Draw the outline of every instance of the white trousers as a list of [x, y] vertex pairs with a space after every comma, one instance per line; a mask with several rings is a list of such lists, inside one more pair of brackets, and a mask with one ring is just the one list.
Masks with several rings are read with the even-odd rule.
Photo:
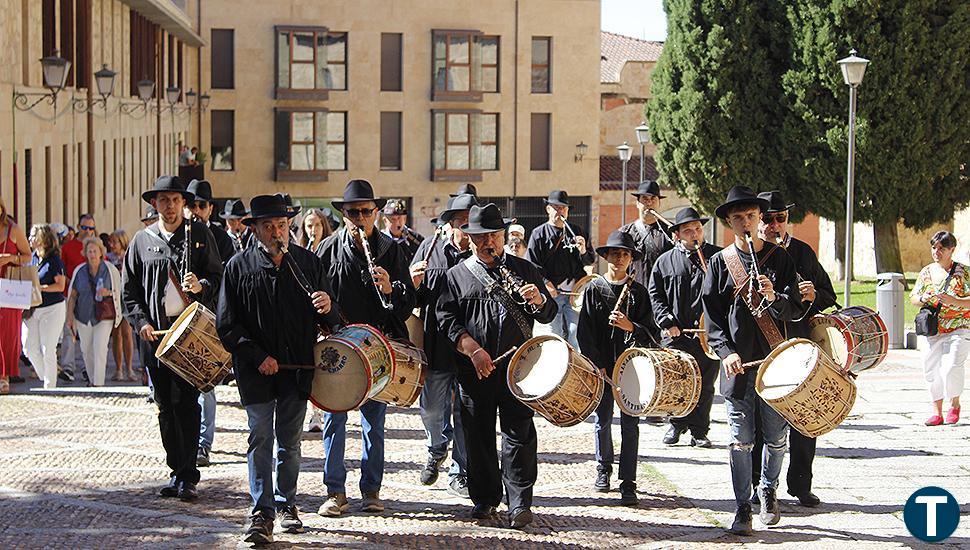
[[106, 320], [98, 322], [93, 326], [82, 323], [75, 319], [74, 325], [78, 335], [86, 369], [90, 382], [94, 386], [103, 386], [105, 381], [105, 374], [108, 351], [108, 343], [114, 324], [114, 320]]
[[39, 378], [43, 381], [45, 390], [55, 388], [57, 384], [57, 344], [66, 316], [66, 305], [64, 301], [51, 305], [34, 309], [30, 317], [24, 321], [26, 332], [25, 352]]
[[949, 333], [927, 337], [929, 346], [924, 358], [924, 374], [932, 401], [954, 398], [960, 396], [963, 390], [965, 377], [965, 364], [970, 353], [970, 329], [959, 329]]

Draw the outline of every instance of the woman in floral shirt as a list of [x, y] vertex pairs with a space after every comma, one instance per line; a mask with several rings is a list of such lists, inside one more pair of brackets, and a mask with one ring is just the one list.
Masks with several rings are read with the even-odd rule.
[[[924, 358], [924, 371], [935, 413], [924, 422], [928, 426], [957, 423], [960, 415], [960, 398], [964, 385], [964, 366], [970, 351], [970, 273], [967, 266], [955, 262], [952, 258], [957, 242], [953, 234], [946, 231], [939, 231], [930, 240], [934, 262], [921, 270], [911, 294], [911, 302], [921, 307], [925, 305], [939, 307], [939, 327], [937, 336], [928, 336], [929, 347]], [[943, 417], [943, 399], [949, 400], [950, 408]], [[946, 287], [942, 288], [948, 277]]]

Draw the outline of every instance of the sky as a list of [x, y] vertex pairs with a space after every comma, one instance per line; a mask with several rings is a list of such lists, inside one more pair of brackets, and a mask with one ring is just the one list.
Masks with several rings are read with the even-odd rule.
[[602, 30], [648, 40], [664, 41], [666, 37], [666, 19], [662, 6], [662, 0], [602, 0], [601, 9], [601, 26]]

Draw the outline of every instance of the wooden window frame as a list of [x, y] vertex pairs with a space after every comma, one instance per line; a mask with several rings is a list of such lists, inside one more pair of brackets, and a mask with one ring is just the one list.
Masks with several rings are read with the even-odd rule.
[[[328, 181], [329, 171], [347, 171], [348, 136], [347, 111], [333, 111], [324, 107], [276, 107], [274, 111], [274, 122], [278, 113], [289, 113], [290, 118], [288, 142], [288, 147], [292, 148], [292, 144], [305, 144], [311, 142], [292, 142], [293, 113], [314, 113], [314, 119], [312, 144], [316, 147], [317, 128], [316, 117], [321, 115], [328, 116], [332, 114], [339, 113], [343, 115], [344, 132], [344, 141], [326, 141], [327, 146], [340, 144], [344, 146], [344, 164], [342, 169], [325, 169], [303, 170], [281, 169], [279, 165], [274, 148], [274, 181], [309, 182]], [[316, 159], [316, 149], [313, 157]]]
[[231, 137], [229, 146], [232, 148], [232, 157], [231, 168], [217, 168], [215, 164], [215, 151], [216, 145], [213, 138], [214, 131], [210, 131], [210, 142], [209, 146], [210, 160], [210, 169], [214, 172], [236, 172], [235, 163], [235, 110], [231, 109], [214, 109], [210, 111], [210, 129], [214, 129], [216, 125], [212, 122], [216, 112], [227, 112], [231, 113], [232, 125]]
[[[530, 43], [530, 56], [532, 56], [531, 47], [532, 43], [538, 40], [544, 40], [547, 45], [547, 62], [544, 64], [536, 64], [534, 58], [530, 60], [530, 92], [534, 94], [552, 94], [552, 60], [553, 42], [551, 36], [533, 36]], [[532, 85], [532, 73], [538, 68], [544, 68], [547, 73], [547, 88], [543, 91], [536, 91]]]
[[[482, 173], [486, 171], [498, 171], [500, 167], [500, 130], [501, 118], [499, 112], [485, 112], [475, 109], [438, 109], [432, 110], [431, 155], [431, 181], [449, 182], [454, 181], [482, 181]], [[483, 141], [478, 144], [495, 146], [496, 151], [495, 164], [494, 168], [474, 168], [477, 156], [474, 151], [475, 143], [473, 131], [475, 123], [473, 119], [476, 115], [480, 117], [488, 115], [495, 117], [495, 141]], [[457, 145], [466, 145], [468, 150], [469, 169], [448, 169], [448, 147]], [[449, 132], [449, 115], [466, 115], [468, 119], [467, 124], [468, 132], [466, 141], [452, 141]], [[440, 114], [445, 116], [443, 137], [444, 157], [444, 168], [439, 169], [435, 167], [435, 143], [437, 139], [435, 117]]]
[[[210, 52], [210, 80], [212, 89], [235, 89], [235, 28], [212, 28], [210, 31], [210, 40], [213, 45]], [[214, 78], [215, 66], [218, 61], [229, 64], [228, 86], [222, 85], [226, 82], [221, 82], [222, 78]], [[217, 52], [215, 45], [217, 42], [216, 36], [224, 37], [229, 36], [228, 53], [220, 48]], [[220, 80], [219, 85], [216, 85], [216, 80]], [[218, 58], [221, 53], [223, 58]]]
[[[465, 29], [432, 29], [431, 56], [431, 101], [446, 101], [479, 102], [483, 100], [480, 77], [476, 77], [475, 70], [476, 62], [481, 69], [481, 59], [475, 53], [475, 45], [480, 37], [485, 36], [482, 31]], [[447, 91], [447, 77], [449, 68], [453, 66], [458, 67], [468, 67], [469, 73], [469, 91]], [[468, 44], [468, 63], [454, 63], [450, 61], [450, 54], [452, 37], [465, 37]], [[443, 38], [445, 43], [444, 63], [445, 79], [445, 89], [438, 89], [437, 84], [437, 73], [435, 53], [435, 43], [439, 38]]]
[[[273, 35], [274, 45], [274, 65], [275, 99], [293, 99], [328, 100], [330, 91], [347, 91], [349, 79], [349, 32], [333, 31], [326, 27], [310, 26], [275, 26]], [[324, 60], [326, 65], [342, 65], [344, 70], [344, 86], [340, 88], [326, 88], [318, 85], [317, 67], [319, 51], [317, 46], [320, 36], [344, 36], [344, 57], [342, 61], [336, 61]], [[294, 33], [313, 33], [313, 59], [309, 61], [293, 61], [293, 38]], [[296, 89], [290, 88], [293, 72], [291, 67], [295, 64], [308, 64], [314, 66], [314, 89]], [[289, 68], [287, 74], [290, 80], [284, 87], [280, 81], [280, 66], [279, 37], [284, 33], [289, 35], [288, 43], [289, 49], [288, 57]]]
[[496, 42], [496, 59], [494, 64], [486, 63], [481, 59], [480, 68], [483, 75], [486, 68], [494, 68], [496, 73], [495, 90], [487, 90], [481, 89], [482, 93], [500, 93], [501, 87], [501, 74], [500, 70], [501, 62], [501, 35], [482, 35], [477, 38], [481, 41], [494, 38]]

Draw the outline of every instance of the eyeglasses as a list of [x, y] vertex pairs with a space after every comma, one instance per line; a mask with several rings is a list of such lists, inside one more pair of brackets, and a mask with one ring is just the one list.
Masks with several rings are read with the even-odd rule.
[[78, 227], [82, 230], [86, 230], [91, 231], [97, 230], [95, 226], [82, 225]]
[[778, 214], [764, 214], [763, 219], [765, 223], [770, 223], [774, 222], [779, 223], [785, 223], [788, 219], [788, 215], [784, 213], [780, 213]]
[[196, 201], [191, 205], [199, 209], [203, 209], [208, 206], [208, 202], [206, 201]]
[[377, 208], [363, 208], [359, 209], [353, 208], [349, 208], [344, 210], [345, 214], [350, 217], [361, 217], [369, 215]]

